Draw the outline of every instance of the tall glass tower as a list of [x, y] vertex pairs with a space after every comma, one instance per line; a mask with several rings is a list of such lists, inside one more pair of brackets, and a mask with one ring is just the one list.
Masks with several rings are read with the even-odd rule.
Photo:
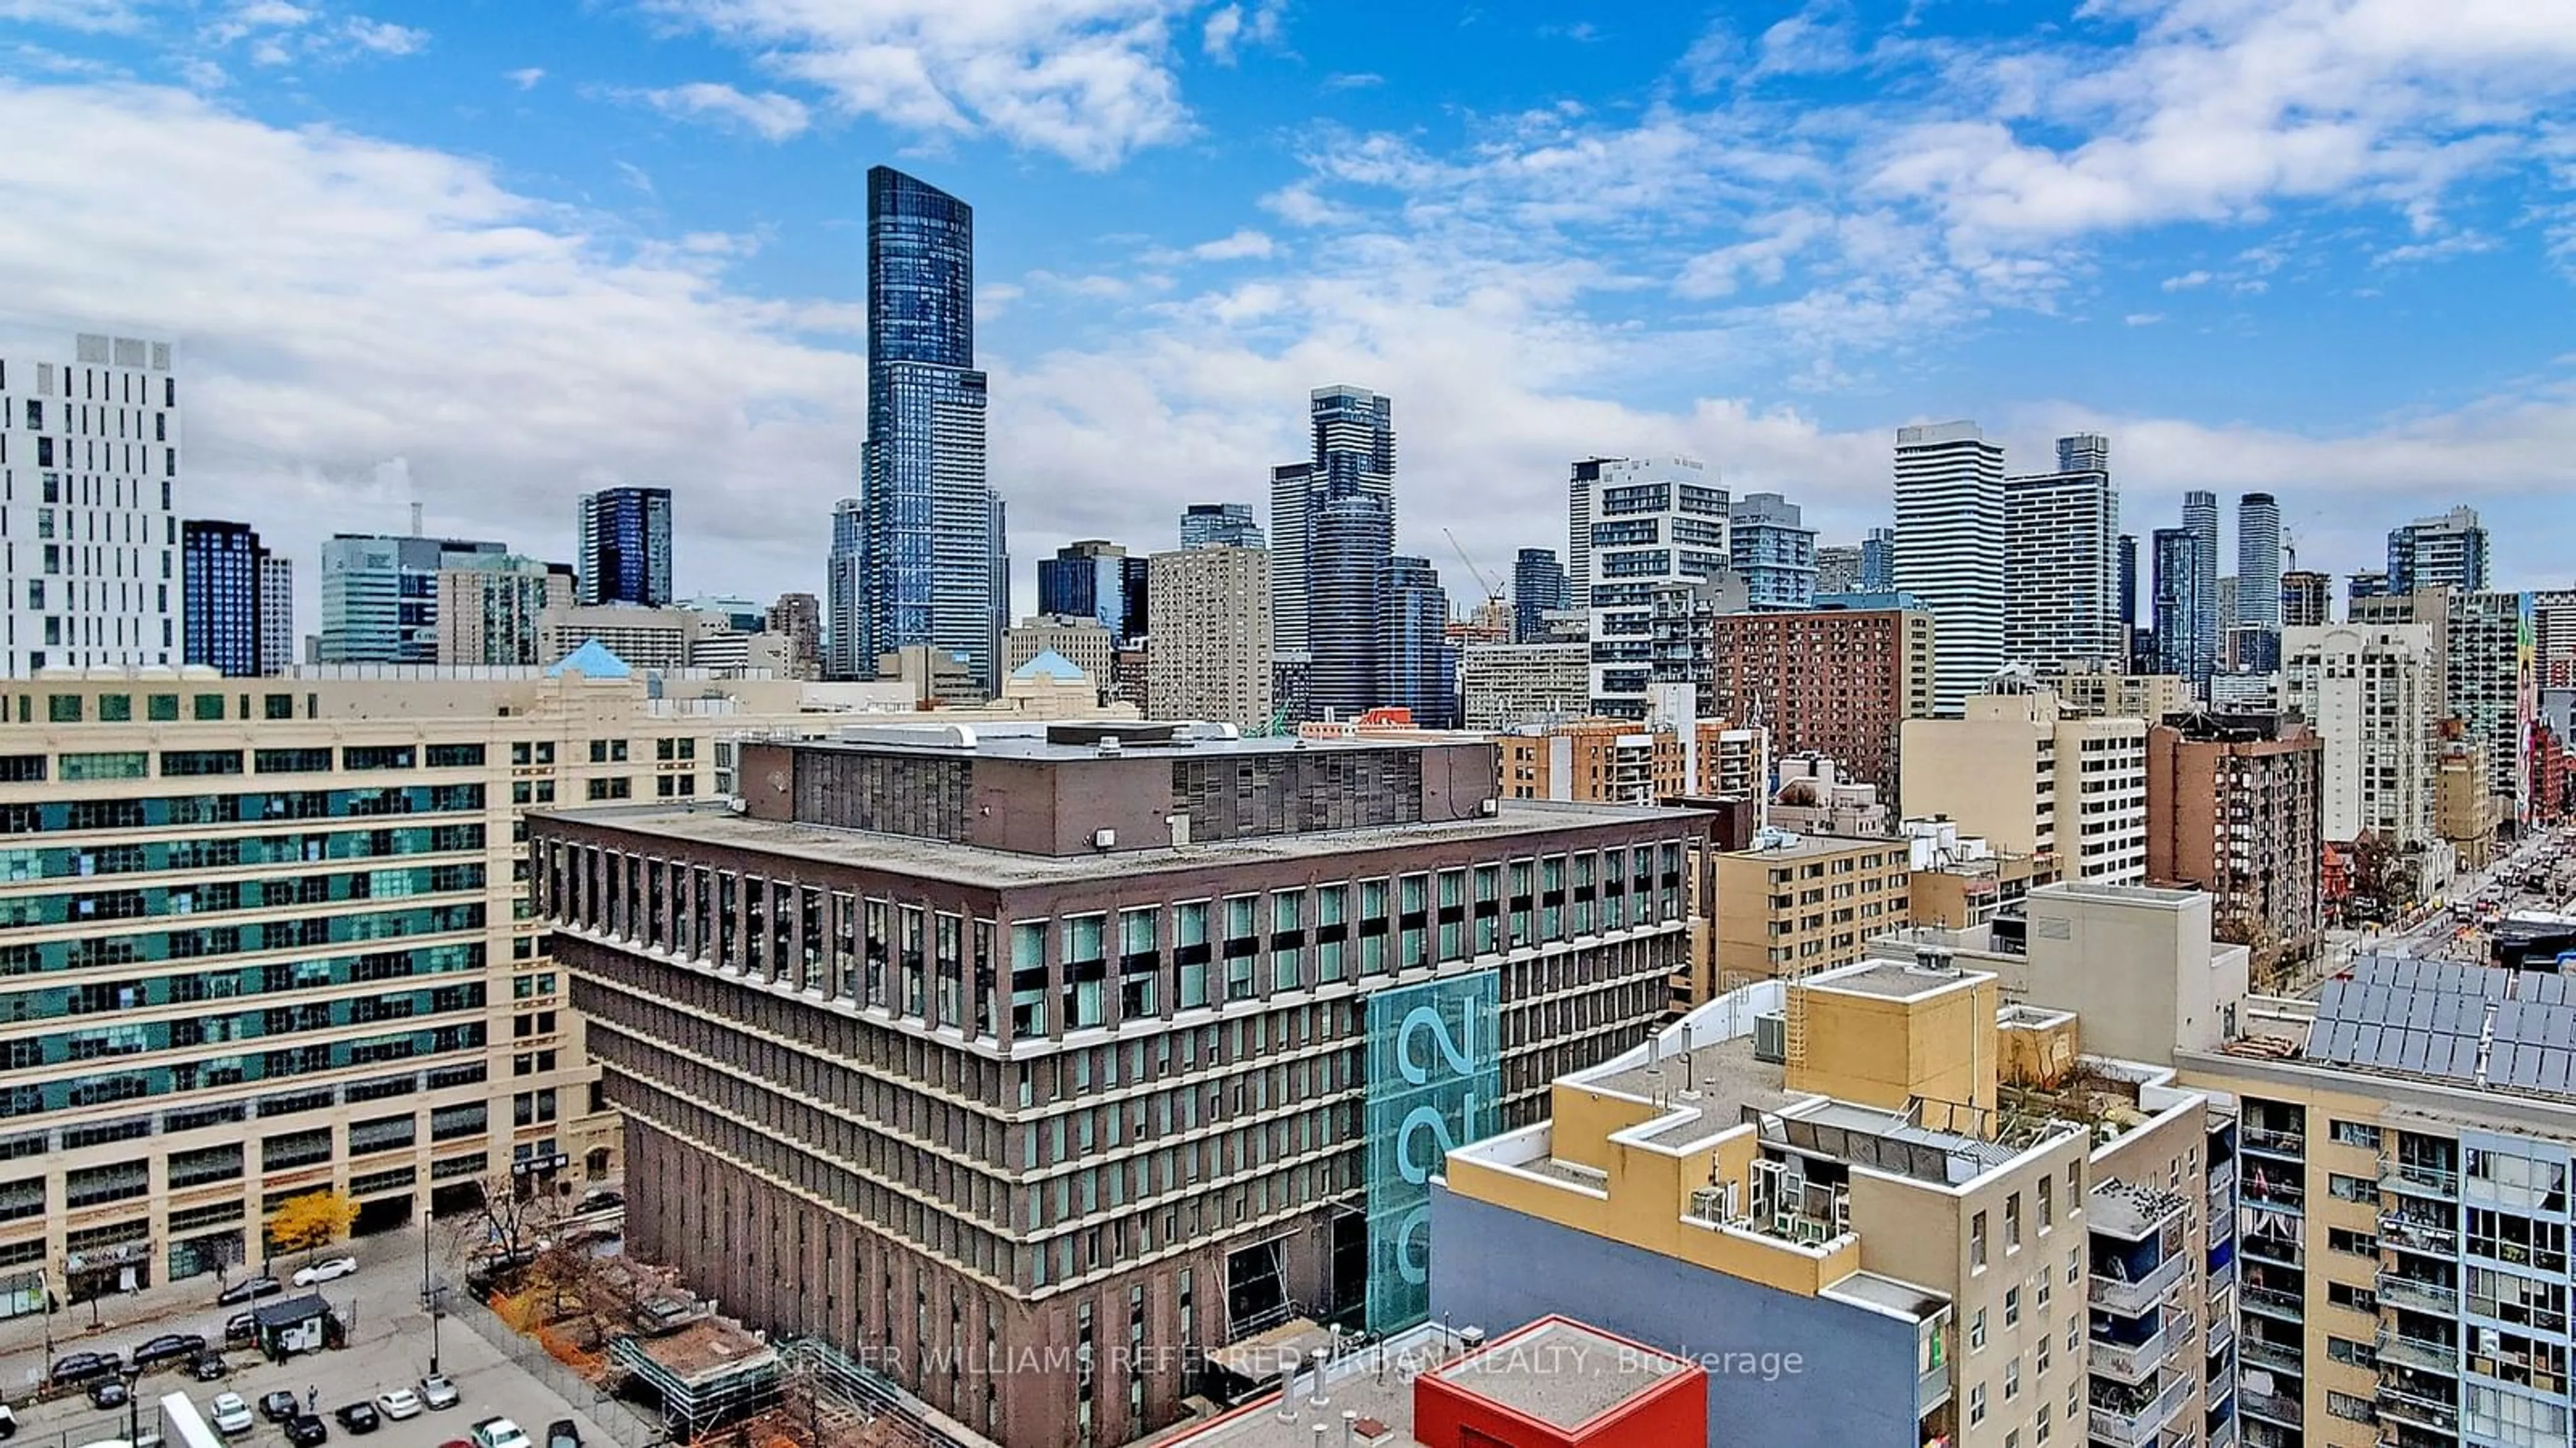
[[2255, 492], [2240, 496], [2237, 521], [2238, 580], [2237, 623], [2277, 632], [2281, 625], [2282, 528], [2280, 507], [2272, 494]]
[[262, 628], [265, 618], [261, 596], [268, 555], [257, 532], [245, 523], [189, 519], [182, 523], [183, 641], [185, 663], [212, 667], [226, 677], [253, 677], [263, 673]]
[[973, 210], [962, 201], [907, 175], [881, 165], [869, 170], [867, 280], [868, 410], [863, 459], [854, 638], [835, 654], [867, 677], [886, 652], [925, 645], [957, 656], [987, 695], [997, 692], [1001, 631], [1010, 609], [1002, 507], [987, 483], [986, 376], [973, 367]]
[[1351, 718], [1380, 702], [1380, 629], [1393, 542], [1393, 513], [1384, 497], [1354, 490], [1323, 498], [1311, 510], [1307, 526], [1306, 559], [1311, 578], [1306, 635], [1311, 656], [1307, 706], [1318, 718]]
[[2188, 669], [2179, 671], [2196, 680], [2206, 680], [2215, 669], [2219, 650], [2218, 580], [2219, 576], [2220, 511], [2216, 493], [2194, 489], [2183, 494], [2182, 527], [2195, 538], [2197, 577], [2193, 587]]
[[577, 596], [581, 604], [627, 603], [651, 607], [668, 606], [674, 597], [672, 578], [672, 494], [666, 487], [618, 487], [581, 495], [579, 502], [579, 570]]

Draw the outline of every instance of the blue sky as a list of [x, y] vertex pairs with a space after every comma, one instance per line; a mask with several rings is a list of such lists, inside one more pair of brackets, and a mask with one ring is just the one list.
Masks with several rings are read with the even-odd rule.
[[2183, 488], [2275, 491], [2308, 566], [2370, 565], [2387, 526], [2467, 500], [2497, 529], [2500, 584], [2566, 585], [2576, 485], [2576, 6], [2520, 0], [1936, 0], [1698, 5], [1364, 4], [1309, 0], [0, 0], [0, 302], [18, 323], [113, 321], [183, 338], [191, 371], [192, 511], [250, 519], [303, 560], [328, 530], [398, 526], [416, 496], [438, 528], [566, 554], [574, 494], [603, 481], [665, 482], [679, 491], [683, 591], [818, 589], [831, 500], [856, 489], [862, 172], [888, 160], [978, 206], [982, 361], [994, 373], [994, 480], [1009, 499], [1024, 610], [1032, 561], [1073, 536], [1168, 547], [1183, 502], [1260, 499], [1266, 465], [1297, 455], [1306, 389], [1346, 380], [1395, 397], [1407, 537], [1472, 602], [1441, 525], [1496, 574], [1519, 545], [1562, 545], [1564, 463], [1576, 455], [1689, 452], [1737, 489], [1785, 491], [1832, 542], [1887, 520], [1890, 429], [1913, 420], [1977, 417], [2034, 471], [2058, 432], [2110, 432], [2128, 532], [2172, 525]]

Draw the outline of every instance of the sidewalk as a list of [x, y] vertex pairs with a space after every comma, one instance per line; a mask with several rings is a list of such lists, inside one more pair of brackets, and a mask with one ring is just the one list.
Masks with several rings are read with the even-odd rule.
[[[0, 1358], [44, 1353], [49, 1329], [53, 1344], [50, 1358], [81, 1350], [124, 1352], [161, 1330], [182, 1330], [182, 1326], [161, 1326], [182, 1317], [212, 1318], [218, 1327], [225, 1316], [250, 1309], [251, 1303], [218, 1309], [214, 1301], [223, 1287], [261, 1274], [257, 1265], [216, 1276], [209, 1274], [60, 1307], [49, 1319], [41, 1313], [0, 1321]], [[405, 1260], [407, 1243], [416, 1249], [417, 1233], [408, 1229], [356, 1239], [314, 1254], [317, 1260], [335, 1255], [355, 1256], [364, 1266]], [[290, 1284], [294, 1271], [304, 1265], [305, 1253], [272, 1260], [273, 1275]], [[416, 1287], [417, 1270], [408, 1277]], [[100, 1325], [91, 1327], [93, 1311]]]

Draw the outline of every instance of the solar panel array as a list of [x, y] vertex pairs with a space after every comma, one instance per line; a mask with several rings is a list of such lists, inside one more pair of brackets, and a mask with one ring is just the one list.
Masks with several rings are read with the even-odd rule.
[[2308, 1058], [2478, 1085], [2481, 1042], [2488, 1046], [2484, 1084], [2499, 1088], [2576, 1094], [2576, 991], [2564, 977], [2442, 961], [2377, 956], [2356, 962], [2348, 976], [2326, 982], [2306, 1049]]

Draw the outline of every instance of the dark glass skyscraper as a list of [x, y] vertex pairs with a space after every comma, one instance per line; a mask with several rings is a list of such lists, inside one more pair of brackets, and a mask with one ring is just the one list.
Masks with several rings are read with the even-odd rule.
[[1516, 642], [1529, 643], [1544, 641], [1547, 630], [1545, 614], [1567, 610], [1570, 606], [1568, 575], [1553, 548], [1522, 548], [1516, 556], [1514, 574], [1514, 625]]
[[1309, 666], [1307, 697], [1309, 711], [1317, 718], [1350, 718], [1378, 704], [1380, 623], [1393, 537], [1392, 511], [1383, 497], [1371, 492], [1352, 491], [1320, 500], [1308, 512], [1306, 551], [1309, 579], [1306, 601]]
[[666, 487], [619, 487], [583, 494], [579, 501], [579, 570], [576, 596], [583, 605], [622, 603], [652, 607], [668, 606], [674, 597], [672, 577], [672, 494]]
[[855, 647], [847, 651], [865, 672], [886, 652], [927, 645], [956, 655], [987, 695], [997, 691], [1001, 633], [1010, 609], [1002, 506], [988, 485], [986, 457], [986, 376], [974, 368], [972, 210], [964, 201], [882, 165], [868, 172], [868, 417], [863, 456]]
[[2200, 585], [2206, 569], [2201, 535], [2190, 527], [2156, 529], [2152, 536], [2152, 618], [2155, 672], [2183, 676], [2197, 684], [2207, 680], [2214, 666], [2199, 625], [2205, 612], [2214, 612], [2214, 599], [2205, 609]]
[[1861, 592], [1884, 592], [1894, 590], [1894, 565], [1896, 537], [1894, 528], [1871, 528], [1863, 540], [1859, 587]]
[[1444, 729], [1456, 724], [1455, 670], [1447, 661], [1448, 602], [1437, 573], [1426, 558], [1395, 555], [1387, 558], [1381, 587], [1377, 650], [1377, 704], [1408, 709], [1416, 725]]
[[1214, 545], [1259, 548], [1267, 546], [1263, 530], [1255, 520], [1250, 505], [1235, 503], [1187, 505], [1181, 520], [1180, 547], [1187, 548]]
[[268, 555], [256, 531], [246, 524], [209, 520], [185, 520], [182, 525], [183, 655], [186, 664], [212, 667], [226, 677], [253, 677], [263, 673], [261, 594]]
[[1061, 547], [1053, 558], [1041, 559], [1037, 564], [1038, 613], [1093, 620], [1123, 639], [1130, 608], [1126, 597], [1129, 559], [1123, 547], [1103, 540], [1083, 540]]

